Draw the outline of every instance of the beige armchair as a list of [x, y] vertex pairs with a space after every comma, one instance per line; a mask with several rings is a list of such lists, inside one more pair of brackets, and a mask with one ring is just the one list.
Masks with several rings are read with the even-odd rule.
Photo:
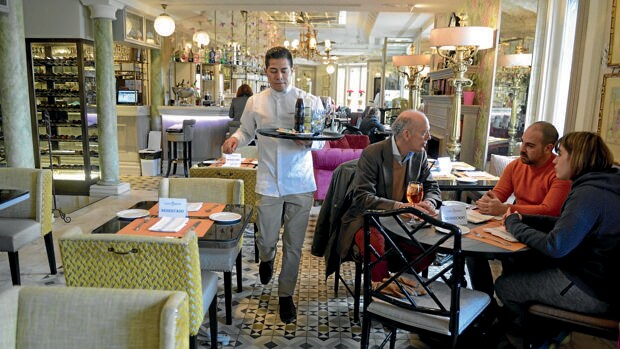
[[[160, 186], [159, 197], [166, 198], [185, 198], [190, 202], [212, 202], [230, 204], [244, 204], [244, 185], [243, 180], [210, 178], [162, 178]], [[242, 292], [242, 260], [243, 232], [237, 245], [231, 248], [199, 248], [201, 270], [224, 272], [224, 286], [226, 317], [226, 324], [232, 324], [232, 282], [231, 278], [233, 266], [236, 266], [237, 284], [237, 292]]]
[[178, 291], [128, 290], [100, 288], [47, 287], [14, 287], [0, 293], [0, 348], [6, 349], [29, 348], [86, 348], [97, 349], [120, 348], [164, 349], [186, 349], [188, 345], [188, 316], [187, 293]]
[[59, 241], [60, 251], [65, 272], [67, 286], [87, 287], [141, 289], [185, 291], [188, 295], [189, 327], [189, 340], [190, 348], [196, 348], [197, 336], [208, 308], [211, 340], [211, 348], [217, 347], [217, 297], [218, 279], [215, 273], [200, 270], [197, 239], [193, 232], [189, 232], [179, 239], [160, 237], [141, 236], [114, 234], [82, 234], [78, 227], [62, 235]]
[[0, 251], [8, 253], [13, 285], [21, 285], [18, 250], [24, 246], [40, 237], [44, 238], [51, 274], [57, 273], [53, 243], [52, 231], [53, 215], [52, 211], [52, 179], [51, 172], [47, 170], [24, 168], [0, 168], [0, 189], [16, 189], [29, 191], [30, 198], [24, 201], [0, 211]]

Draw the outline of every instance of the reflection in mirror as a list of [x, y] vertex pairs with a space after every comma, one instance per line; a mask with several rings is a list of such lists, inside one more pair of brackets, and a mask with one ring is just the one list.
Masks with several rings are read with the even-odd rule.
[[513, 155], [519, 152], [519, 145], [526, 121], [526, 114], [528, 99], [528, 90], [534, 41], [538, 0], [503, 0], [502, 7], [498, 57], [491, 115], [489, 119], [490, 123], [488, 142], [487, 161], [493, 154], [506, 155]]

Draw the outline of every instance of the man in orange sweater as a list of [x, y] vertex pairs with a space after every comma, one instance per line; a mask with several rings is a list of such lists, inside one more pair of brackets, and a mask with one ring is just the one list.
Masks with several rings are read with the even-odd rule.
[[[557, 130], [551, 123], [540, 121], [529, 126], [523, 134], [520, 152], [520, 159], [516, 159], [507, 166], [493, 190], [487, 192], [476, 204], [481, 213], [495, 216], [502, 215], [510, 208], [521, 213], [555, 216], [559, 216], [561, 208], [570, 190], [571, 182], [567, 180], [561, 180], [556, 177], [553, 161], [555, 156], [552, 151], [559, 137]], [[494, 287], [492, 275], [487, 259], [479, 257], [468, 257], [466, 260], [472, 288], [485, 292], [493, 299]], [[516, 199], [514, 204], [504, 203], [513, 193]], [[505, 268], [510, 266], [502, 263]]]
[[[558, 138], [558, 132], [551, 123], [540, 121], [531, 125], [522, 136], [522, 144], [519, 159], [513, 161], [506, 167], [494, 189], [486, 193], [476, 204], [480, 213], [497, 216], [502, 215], [510, 208], [524, 214], [534, 214], [554, 216], [559, 216], [561, 208], [570, 190], [570, 181], [557, 179], [554, 168], [553, 160], [555, 156], [552, 151]], [[514, 204], [504, 203], [514, 192], [516, 200]]]

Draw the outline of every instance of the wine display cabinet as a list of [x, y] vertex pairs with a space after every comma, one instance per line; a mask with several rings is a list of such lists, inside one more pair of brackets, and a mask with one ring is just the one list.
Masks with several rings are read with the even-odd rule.
[[35, 160], [39, 168], [52, 169], [56, 194], [67, 195], [89, 195], [89, 187], [99, 179], [99, 156], [96, 105], [95, 62], [92, 42], [79, 39], [27, 39], [28, 68], [32, 106], [31, 110], [35, 150]]

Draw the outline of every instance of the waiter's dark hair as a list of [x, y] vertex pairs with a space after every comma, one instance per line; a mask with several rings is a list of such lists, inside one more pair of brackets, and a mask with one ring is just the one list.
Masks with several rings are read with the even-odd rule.
[[270, 48], [267, 52], [265, 56], [265, 68], [269, 67], [269, 63], [270, 59], [277, 59], [286, 58], [288, 61], [291, 68], [293, 67], [293, 58], [291, 53], [287, 48], [280, 46], [275, 46], [277, 47]]

